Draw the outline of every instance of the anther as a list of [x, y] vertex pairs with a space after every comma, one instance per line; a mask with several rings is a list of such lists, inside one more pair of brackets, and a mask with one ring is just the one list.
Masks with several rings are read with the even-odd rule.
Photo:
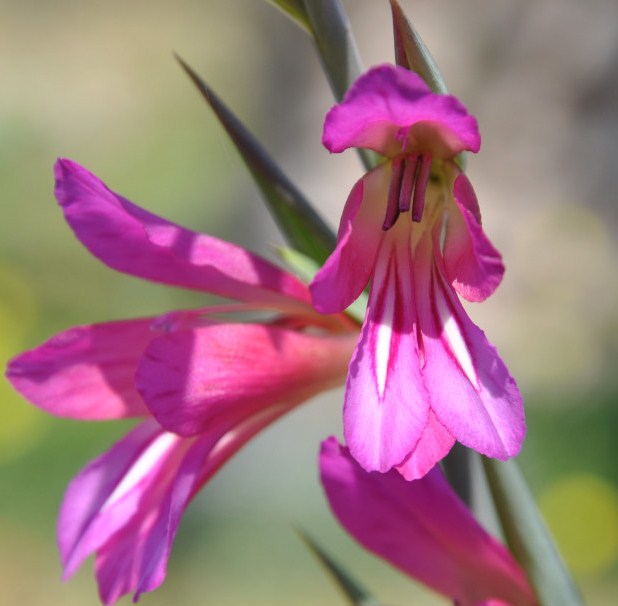
[[412, 201], [412, 220], [416, 222], [420, 222], [422, 218], [425, 202], [425, 197], [430, 175], [432, 162], [432, 157], [428, 154], [424, 154], [419, 159], [418, 165], [419, 164], [416, 176]]
[[404, 162], [400, 160], [393, 161], [392, 172], [388, 195], [386, 213], [382, 229], [385, 231], [389, 230], [396, 222], [400, 212], [399, 203], [400, 193], [402, 186], [402, 182], [404, 171]]
[[404, 166], [403, 173], [399, 195], [399, 208], [400, 212], [406, 212], [410, 210], [411, 203], [414, 186], [415, 181], [417, 177], [418, 164], [420, 159], [418, 155], [411, 155], [403, 161]]

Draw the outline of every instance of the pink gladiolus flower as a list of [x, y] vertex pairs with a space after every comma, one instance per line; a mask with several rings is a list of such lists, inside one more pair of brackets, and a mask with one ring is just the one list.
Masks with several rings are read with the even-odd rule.
[[321, 479], [332, 510], [340, 523], [360, 544], [407, 574], [455, 601], [456, 606], [537, 606], [537, 600], [522, 570], [507, 549], [487, 533], [476, 521], [436, 467], [421, 479], [407, 482], [395, 469], [385, 473], [366, 473], [334, 437], [323, 442], [320, 457]]
[[469, 320], [455, 292], [471, 301], [482, 301], [499, 285], [504, 271], [500, 256], [482, 231], [478, 204], [471, 184], [454, 160], [461, 151], [478, 151], [481, 142], [475, 120], [455, 97], [432, 93], [419, 76], [403, 68], [385, 65], [370, 70], [356, 81], [341, 104], [334, 106], [325, 119], [323, 142], [332, 153], [352, 147], [370, 148], [386, 157], [386, 161], [363, 176], [352, 189], [341, 217], [337, 247], [310, 285], [315, 307], [325, 313], [341, 312], [357, 298], [371, 278], [369, 301], [360, 339], [349, 367], [344, 410], [344, 436], [352, 454], [367, 471], [387, 471], [396, 465], [407, 480], [421, 477], [449, 452], [455, 440], [486, 455], [503, 460], [519, 452], [525, 431], [522, 398], [512, 377], [484, 333]]
[[[72, 161], [59, 160], [56, 165], [56, 196], [75, 235], [98, 258], [116, 270], [158, 282], [215, 293], [242, 302], [212, 308], [173, 312], [162, 316], [81, 326], [62, 332], [35, 349], [19, 355], [8, 364], [7, 377], [27, 399], [51, 414], [85, 420], [143, 417], [144, 421], [103, 455], [89, 464], [70, 484], [62, 505], [58, 528], [58, 538], [65, 578], [70, 577], [89, 554], [96, 554], [95, 567], [102, 602], [112, 604], [125, 593], [151, 591], [163, 582], [171, 546], [182, 514], [191, 499], [228, 458], [260, 430], [297, 405], [321, 391], [343, 383], [357, 336], [357, 327], [343, 315], [324, 317], [311, 308], [308, 287], [289, 273], [235, 245], [179, 227], [144, 210], [109, 190], [99, 179]], [[217, 314], [248, 310], [273, 312], [277, 315], [260, 323], [223, 320]]]

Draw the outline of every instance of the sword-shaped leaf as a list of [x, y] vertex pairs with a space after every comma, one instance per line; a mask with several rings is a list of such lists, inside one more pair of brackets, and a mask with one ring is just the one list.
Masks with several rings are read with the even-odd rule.
[[306, 545], [332, 577], [349, 602], [353, 606], [380, 606], [379, 602], [369, 594], [369, 592], [346, 570], [322, 549], [314, 540], [301, 530], [297, 530], [298, 534]]
[[282, 232], [290, 244], [302, 253], [322, 264], [335, 246], [336, 239], [334, 234], [310, 203], [285, 175], [258, 141], [195, 72], [180, 57], [176, 57], [180, 64], [191, 79], [222, 124], [238, 150], [260, 189], [268, 207]]
[[311, 25], [306, 12], [303, 0], [268, 0], [274, 5], [284, 12], [298, 24], [310, 33], [311, 31]]
[[552, 606], [560, 604], [566, 606], [585, 606], [582, 598], [575, 584], [558, 553], [541, 517], [525, 480], [517, 464], [513, 459], [503, 462], [483, 457], [483, 463], [498, 515], [509, 547], [525, 571], [538, 597], [541, 606]]
[[[341, 101], [349, 88], [363, 70], [357, 45], [352, 32], [351, 25], [343, 6], [341, 0], [271, 0], [309, 33], [315, 44], [324, 70], [336, 100]], [[379, 161], [378, 155], [368, 150], [359, 149], [358, 152], [364, 165], [368, 169], [373, 168]]]

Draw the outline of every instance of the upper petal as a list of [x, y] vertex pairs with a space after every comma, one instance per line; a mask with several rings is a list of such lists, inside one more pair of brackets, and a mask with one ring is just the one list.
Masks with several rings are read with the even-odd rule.
[[335, 313], [344, 310], [358, 297], [368, 283], [373, 270], [378, 249], [383, 237], [381, 226], [384, 219], [390, 176], [390, 163], [376, 167], [355, 184], [347, 200], [341, 217], [336, 248], [316, 275], [310, 286], [314, 308], [323, 313]]
[[223, 420], [234, 422], [237, 417], [278, 404], [286, 404], [288, 408], [320, 392], [344, 381], [347, 365], [354, 346], [356, 334], [310, 334], [273, 326], [257, 324], [221, 324], [165, 335], [154, 340], [147, 349], [140, 363], [136, 377], [138, 389], [151, 412], [166, 429], [185, 435], [194, 435]]
[[135, 388], [134, 378], [138, 360], [147, 345], [156, 334], [151, 328], [153, 317], [137, 320], [111, 322], [71, 328], [56, 335], [38, 347], [19, 355], [10, 361], [7, 368], [7, 377], [16, 390], [35, 405], [54, 415], [89, 420], [109, 419], [145, 415], [149, 414]]
[[502, 599], [512, 606], [534, 606], [536, 601], [522, 571], [508, 550], [481, 528], [436, 468], [419, 480], [408, 482], [394, 470], [384, 474], [365, 472], [350, 455], [333, 437], [323, 442], [320, 458], [321, 479], [332, 510], [343, 527], [366, 548], [406, 573], [456, 601], [459, 606], [474, 606], [492, 598]]
[[344, 436], [352, 454], [364, 469], [385, 471], [402, 462], [416, 446], [428, 422], [429, 402], [421, 377], [414, 308], [414, 294], [412, 288], [412, 271], [409, 243], [405, 240], [396, 241], [390, 231], [380, 252], [373, 278], [367, 311], [360, 339], [350, 365], [346, 387], [344, 410]]
[[70, 160], [60, 159], [55, 166], [56, 187], [55, 193], [69, 224], [81, 242], [95, 256], [114, 269], [153, 281], [209, 292], [234, 299], [270, 305], [288, 305], [295, 302], [309, 303], [310, 298], [306, 286], [286, 272], [242, 248], [218, 239], [183, 228], [142, 209], [110, 190], [94, 175]]
[[475, 118], [470, 115], [458, 99], [452, 96], [433, 93], [420, 76], [402, 67], [389, 65], [382, 65], [373, 68], [357, 79], [340, 104], [334, 106], [326, 116], [323, 134], [323, 144], [332, 152], [340, 152], [350, 147], [370, 148], [383, 155], [392, 157], [402, 152], [407, 147], [432, 153], [435, 158], [450, 158], [465, 150], [477, 152], [480, 146], [480, 136]]
[[464, 173], [459, 173], [454, 183], [453, 194], [453, 204], [448, 216], [443, 251], [444, 266], [449, 279], [459, 294], [469, 301], [482, 301], [493, 293], [502, 280], [504, 269], [500, 253], [494, 248], [482, 229], [478, 204], [473, 188]]

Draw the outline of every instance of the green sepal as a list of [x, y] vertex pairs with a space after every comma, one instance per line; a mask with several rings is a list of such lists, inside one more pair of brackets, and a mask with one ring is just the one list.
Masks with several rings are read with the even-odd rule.
[[[320, 267], [314, 260], [296, 250], [284, 247], [276, 247], [275, 252], [278, 256], [300, 279], [306, 283], [310, 283], [313, 279]], [[364, 291], [345, 311], [352, 319], [356, 320], [359, 324], [363, 323], [368, 302], [368, 294]]]
[[285, 13], [294, 21], [308, 32], [311, 33], [311, 25], [306, 12], [303, 0], [267, 0]]
[[525, 480], [516, 462], [512, 459], [505, 462], [483, 457], [484, 468], [506, 540], [512, 552], [525, 571], [538, 597], [540, 606], [584, 606], [583, 600], [572, 578], [562, 560], [543, 521]]
[[353, 606], [380, 606], [380, 603], [346, 570], [322, 549], [314, 540], [301, 530], [297, 529], [298, 534], [305, 544], [331, 576], [348, 601]]
[[320, 264], [324, 262], [336, 244], [336, 238], [333, 232], [303, 195], [285, 175], [258, 141], [239, 120], [204, 82], [179, 56], [175, 57], [196, 86], [225, 129], [235, 145], [261, 191], [265, 201], [280, 229], [290, 244]]
[[397, 64], [417, 73], [427, 84], [431, 90], [439, 94], [448, 94], [448, 89], [435, 60], [396, 0], [390, 0], [392, 13], [395, 53], [395, 59]]

